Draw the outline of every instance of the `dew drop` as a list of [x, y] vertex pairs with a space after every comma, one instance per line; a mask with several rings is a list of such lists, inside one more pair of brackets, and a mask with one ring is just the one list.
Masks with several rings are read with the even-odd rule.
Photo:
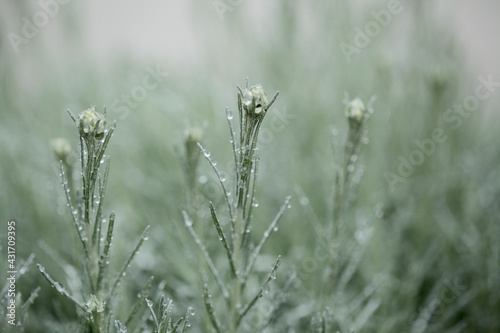
[[226, 180], [226, 176], [225, 175], [221, 175], [220, 177], [220, 181], [223, 182], [227, 181]]
[[210, 158], [210, 154], [211, 155], [209, 151], [203, 150], [203, 152], [204, 156], [208, 158], [209, 156]]
[[253, 207], [258, 207], [259, 205], [258, 201], [254, 198], [253, 197], [252, 204]]
[[187, 311], [188, 313], [188, 315], [193, 316], [195, 315], [195, 312], [193, 308], [191, 307], [189, 307]]
[[354, 164], [353, 166], [352, 164], [348, 166], [347, 169], [348, 172], [353, 172], [354, 170]]
[[232, 111], [231, 111], [228, 109], [226, 109], [226, 115], [228, 120], [232, 120], [233, 119], [233, 115]]
[[203, 175], [199, 177], [199, 183], [204, 184], [208, 181], [207, 177]]
[[266, 284], [264, 287], [264, 291], [266, 294], [270, 292], [270, 288], [269, 284]]
[[279, 230], [279, 228], [278, 227], [274, 227], [273, 230], [274, 232], [275, 230], [275, 232]]

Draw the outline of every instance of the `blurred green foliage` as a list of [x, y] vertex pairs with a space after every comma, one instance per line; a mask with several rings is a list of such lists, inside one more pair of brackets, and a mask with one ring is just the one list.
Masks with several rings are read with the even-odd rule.
[[[498, 91], [457, 124], [445, 118], [446, 111], [475, 93], [479, 80], [464, 67], [463, 53], [452, 33], [436, 16], [432, 2], [404, 3], [403, 11], [348, 63], [338, 45], [353, 41], [355, 29], [374, 19], [369, 12], [387, 7], [382, 1], [363, 6], [345, 1], [293, 2], [285, 0], [253, 6], [245, 1], [224, 14], [222, 22], [209, 1], [201, 5], [190, 2], [194, 33], [200, 53], [188, 67], [166, 59], [136, 59], [124, 52], [103, 63], [88, 56], [78, 43], [83, 27], [79, 25], [79, 3], [70, 3], [58, 14], [69, 27], [61, 30], [62, 49], [52, 49], [37, 36], [15, 54], [7, 38], [8, 26], [1, 25], [0, 96], [0, 220], [17, 220], [17, 260], [33, 254], [49, 271], [71, 278], [59, 267], [78, 263], [77, 239], [64, 200], [57, 169], [58, 164], [49, 144], [54, 137], [67, 137], [76, 153], [78, 138], [66, 108], [78, 113], [91, 105], [108, 105], [108, 119], [117, 118], [117, 128], [108, 150], [112, 160], [104, 216], [116, 212], [115, 241], [111, 256], [123, 263], [133, 241], [149, 223], [153, 230], [121, 287], [120, 311], [126, 314], [150, 275], [156, 276], [151, 296], [157, 301], [163, 292], [174, 300], [176, 316], [191, 305], [197, 312], [191, 321], [194, 331], [208, 331], [197, 261], [198, 252], [183, 225], [181, 211], [186, 208], [186, 185], [174, 146], [181, 145], [186, 124], [205, 126], [204, 145], [223, 169], [231, 161], [225, 107], [236, 110], [236, 84], [242, 86], [246, 77], [263, 84], [268, 91], [280, 90], [280, 99], [262, 124], [267, 133], [259, 143], [261, 160], [254, 227], [255, 235], [262, 234], [287, 194], [292, 195], [292, 208], [285, 214], [281, 226], [263, 251], [271, 262], [259, 262], [262, 272], [267, 272], [275, 255], [282, 254], [282, 264], [268, 297], [277, 297], [292, 272], [298, 272], [298, 280], [268, 332], [321, 332], [322, 326], [331, 332], [496, 332], [500, 330], [500, 194], [498, 114], [491, 112]], [[322, 300], [317, 280], [325, 264], [317, 259], [317, 245], [325, 241], [315, 233], [314, 225], [328, 225], [333, 204], [334, 166], [339, 145], [332, 144], [332, 126], [338, 133], [340, 143], [347, 132], [343, 101], [345, 92], [366, 101], [376, 95], [375, 111], [367, 125], [369, 141], [359, 159], [365, 170], [355, 201], [346, 217], [347, 231], [338, 246], [363, 245], [361, 253], [340, 250], [347, 265], [357, 260], [352, 277], [331, 299]], [[25, 323], [25, 332], [68, 332], [75, 318], [75, 310], [52, 290], [33, 266], [16, 284], [24, 302], [35, 288], [42, 286]], [[198, 173], [206, 181], [197, 185], [204, 198], [197, 217], [216, 263], [223, 265], [225, 254], [210, 223], [208, 199], [221, 206], [224, 202], [209, 165], [201, 162]], [[446, 138], [406, 177], [392, 191], [384, 175], [388, 172], [397, 174], [401, 161], [419, 149], [414, 140], [430, 139], [435, 128], [443, 128]], [[143, 83], [144, 77], [159, 66], [167, 75], [134, 108], [112, 108], [114, 101]], [[28, 16], [32, 9], [17, 4], [16, 16]], [[6, 252], [4, 230], [0, 230], [3, 258]], [[5, 271], [6, 260], [0, 261], [1, 271]]]

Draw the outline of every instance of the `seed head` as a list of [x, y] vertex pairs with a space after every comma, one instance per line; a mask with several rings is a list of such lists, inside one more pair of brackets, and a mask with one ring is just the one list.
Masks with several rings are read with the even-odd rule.
[[83, 137], [87, 139], [91, 138], [102, 139], [104, 136], [104, 134], [106, 123], [104, 115], [101, 114], [95, 111], [95, 107], [91, 107], [79, 114], [78, 119], [78, 126], [80, 133]]

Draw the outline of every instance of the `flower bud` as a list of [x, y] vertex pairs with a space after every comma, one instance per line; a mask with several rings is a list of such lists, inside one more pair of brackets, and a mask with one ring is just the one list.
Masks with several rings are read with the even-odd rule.
[[104, 310], [104, 302], [99, 300], [95, 295], [91, 295], [91, 299], [86, 303], [86, 307], [92, 312], [103, 312]]
[[185, 132], [185, 138], [184, 142], [185, 148], [185, 172], [188, 178], [188, 184], [191, 189], [195, 187], [196, 181], [196, 172], [200, 155], [200, 149], [197, 144], [202, 142], [204, 134], [203, 128], [199, 127], [189, 127]]
[[105, 119], [103, 115], [95, 111], [95, 107], [91, 107], [83, 112], [78, 116], [78, 127], [81, 135], [85, 138], [91, 138], [102, 139], [104, 136], [105, 127], [106, 123]]
[[70, 144], [67, 139], [63, 138], [56, 138], [52, 140], [51, 141], [51, 147], [55, 154], [58, 160], [63, 160], [61, 161], [66, 162], [71, 153], [71, 148]]
[[268, 103], [267, 95], [265, 91], [260, 84], [256, 84], [258, 85], [253, 86], [249, 89], [245, 89], [243, 92], [242, 101], [243, 107], [249, 115], [259, 115], [264, 113], [267, 111]]
[[188, 144], [192, 145], [198, 149], [197, 147], [197, 143], [202, 141], [204, 134], [204, 130], [200, 127], [189, 127], [185, 132], [185, 140]]
[[351, 121], [351, 120], [357, 123], [360, 123], [363, 119], [366, 113], [366, 108], [364, 104], [360, 99], [357, 98], [348, 103], [345, 112], [346, 117]]

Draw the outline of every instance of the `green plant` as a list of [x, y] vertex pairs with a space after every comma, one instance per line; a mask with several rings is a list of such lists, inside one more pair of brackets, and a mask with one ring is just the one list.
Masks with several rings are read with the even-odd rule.
[[152, 316], [154, 325], [154, 333], [174, 333], [178, 332], [185, 333], [191, 325], [189, 318], [190, 316], [194, 316], [195, 312], [191, 307], [188, 307], [185, 316], [180, 318], [174, 323], [172, 317], [172, 311], [173, 303], [171, 299], [166, 299], [162, 296], [159, 303], [158, 311], [156, 314], [153, 308], [153, 302], [146, 298], [146, 302]]
[[[332, 219], [323, 224], [315, 226], [318, 238], [323, 242], [327, 255], [322, 262], [321, 267], [317, 274], [320, 278], [315, 296], [317, 300], [316, 305], [320, 307], [312, 317], [310, 331], [322, 333], [334, 330], [346, 331], [352, 329], [360, 329], [377, 308], [380, 303], [376, 300], [372, 302], [372, 292], [367, 292], [381, 282], [377, 279], [367, 283], [368, 287], [362, 294], [349, 293], [349, 284], [356, 280], [356, 275], [362, 258], [369, 244], [374, 229], [369, 226], [362, 228], [352, 226], [356, 223], [355, 217], [349, 210], [356, 198], [356, 191], [363, 174], [363, 168], [358, 166], [359, 156], [362, 146], [367, 140], [366, 122], [373, 111], [372, 106], [374, 98], [366, 105], [358, 98], [351, 100], [346, 96], [345, 116], [348, 122], [347, 134], [344, 142], [339, 141], [339, 132], [336, 128], [332, 130], [333, 138], [333, 144], [336, 160], [334, 171], [334, 180], [333, 204], [329, 207], [333, 209]], [[364, 233], [363, 237], [356, 237], [355, 231]], [[325, 234], [328, 238], [324, 239]]]
[[267, 320], [264, 319], [259, 323], [244, 324], [245, 318], [263, 295], [271, 281], [276, 278], [276, 272], [281, 260], [280, 256], [275, 260], [270, 272], [252, 296], [247, 296], [246, 288], [250, 278], [254, 274], [253, 269], [263, 247], [272, 233], [278, 230], [278, 223], [284, 212], [289, 205], [290, 197], [287, 198], [275, 218], [264, 233], [259, 243], [255, 247], [251, 240], [251, 230], [252, 210], [258, 205], [255, 197], [256, 191], [259, 157], [257, 151], [257, 144], [258, 136], [264, 117], [277, 98], [278, 92], [268, 101], [267, 95], [261, 85], [256, 85], [249, 88], [248, 83], [244, 91], [238, 87], [239, 136], [236, 140], [232, 122], [233, 116], [231, 110], [225, 109], [230, 132], [230, 142], [232, 147], [234, 171], [232, 189], [226, 185], [226, 176], [220, 172], [210, 154], [199, 142], [198, 147], [213, 169], [220, 183], [226, 204], [230, 229], [228, 238], [221, 221], [212, 202], [209, 203], [210, 216], [226, 255], [228, 273], [223, 275], [219, 271], [210, 256], [204, 243], [193, 227], [193, 222], [186, 211], [183, 212], [186, 226], [200, 249], [209, 271], [211, 272], [223, 298], [227, 309], [227, 316], [218, 316], [211, 298], [208, 283], [205, 282], [203, 298], [210, 321], [214, 330], [218, 332], [235, 332], [254, 331]]
[[[109, 171], [110, 159], [104, 154], [115, 129], [115, 123], [110, 127], [106, 127], [105, 112], [101, 115], [92, 107], [80, 113], [76, 118], [70, 111], [69, 113], [79, 131], [80, 147], [81, 177], [82, 188], [80, 192], [72, 188], [72, 165], [68, 156], [70, 150], [68, 145], [60, 140], [56, 141], [55, 148], [56, 155], [60, 160], [60, 174], [66, 199], [81, 247], [82, 265], [80, 279], [82, 298], [75, 296], [75, 291], [67, 290], [62, 284], [53, 279], [42, 265], [38, 263], [38, 269], [49, 283], [60, 294], [71, 300], [77, 308], [83, 332], [111, 332], [114, 323], [120, 332], [125, 332], [124, 327], [115, 317], [112, 309], [119, 284], [131, 262], [148, 236], [149, 225], [144, 231], [120, 270], [113, 276], [109, 269], [111, 248], [115, 225], [115, 213], [110, 213], [108, 221], [103, 214], [103, 207]], [[136, 308], [124, 322], [130, 322], [132, 317], [138, 313]], [[99, 173], [103, 164], [104, 172]], [[107, 231], [103, 230], [107, 222]], [[76, 198], [72, 197], [72, 193], [76, 194]]]

